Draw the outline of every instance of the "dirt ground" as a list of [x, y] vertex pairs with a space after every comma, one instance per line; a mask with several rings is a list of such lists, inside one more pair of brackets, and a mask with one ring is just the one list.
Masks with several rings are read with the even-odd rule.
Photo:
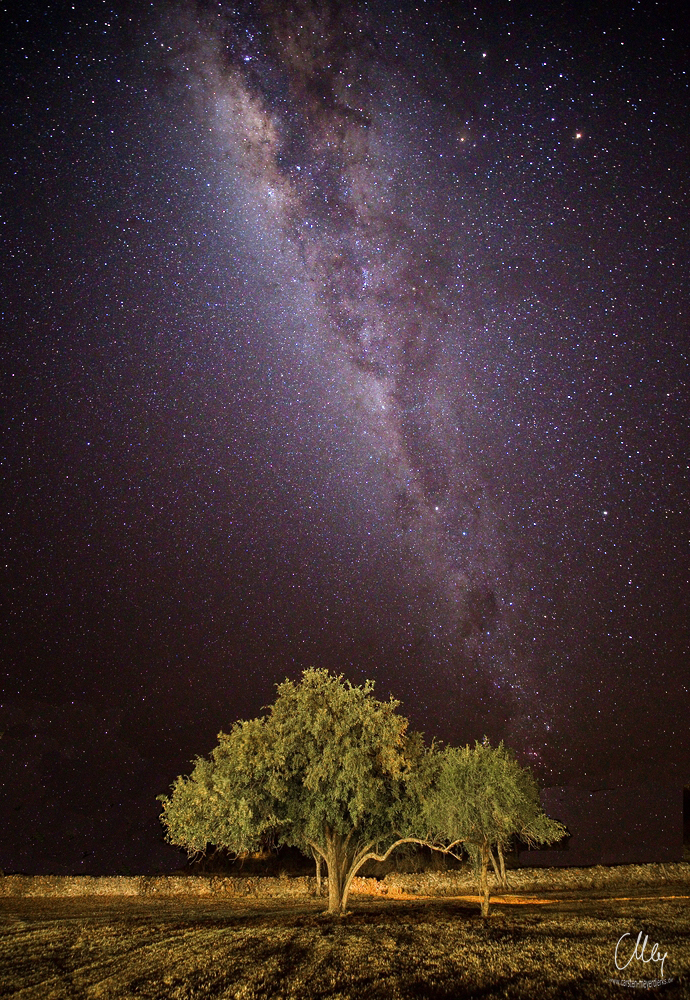
[[[354, 895], [350, 914], [339, 920], [323, 915], [324, 900], [306, 896], [286, 900], [231, 896], [81, 896], [62, 898], [3, 896], [0, 900], [0, 995], [23, 1000], [56, 1000], [64, 998], [215, 998], [327, 1000], [392, 1000], [414, 998], [421, 1000], [585, 998], [630, 997], [629, 988], [609, 981], [616, 978], [643, 988], [662, 978], [660, 959], [665, 954], [661, 992], [671, 997], [690, 997], [690, 888], [686, 881], [658, 886], [544, 889], [536, 893], [520, 887], [493, 902], [491, 918], [482, 921], [473, 896]], [[619, 938], [618, 964], [628, 966], [618, 972], [614, 959]], [[634, 956], [636, 942], [643, 958]]]

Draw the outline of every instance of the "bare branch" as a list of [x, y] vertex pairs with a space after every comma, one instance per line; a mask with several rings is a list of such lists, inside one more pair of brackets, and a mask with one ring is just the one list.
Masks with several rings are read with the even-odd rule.
[[365, 848], [361, 855], [354, 860], [359, 868], [366, 860], [373, 860], [379, 862], [386, 861], [393, 851], [399, 846], [406, 843], [415, 844], [427, 847], [442, 854], [449, 854], [462, 862], [462, 855], [455, 854], [453, 849], [462, 844], [462, 840], [455, 841], [445, 847], [426, 840], [418, 838], [407, 837], [405, 838], [400, 838], [391, 845], [384, 854], [378, 854], [372, 851], [368, 853], [363, 852], [369, 850]]
[[307, 839], [307, 844], [312, 850], [314, 852], [318, 853], [325, 862], [327, 862], [327, 854], [323, 850], [316, 842]]

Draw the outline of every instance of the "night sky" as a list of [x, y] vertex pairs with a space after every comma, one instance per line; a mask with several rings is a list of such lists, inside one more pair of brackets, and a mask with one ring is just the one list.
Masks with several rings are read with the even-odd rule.
[[425, 3], [376, 3], [64, 3], [4, 4], [1, 163], [2, 638], [0, 868], [28, 872], [142, 872], [177, 868], [185, 856], [163, 844], [156, 797], [237, 718], [253, 717], [273, 699], [275, 683], [312, 665], [375, 681], [378, 697], [397, 696], [414, 727], [441, 741], [505, 740], [547, 785], [607, 787], [646, 780], [690, 783], [688, 668], [688, 412], [690, 61], [683, 15], [664, 3]]

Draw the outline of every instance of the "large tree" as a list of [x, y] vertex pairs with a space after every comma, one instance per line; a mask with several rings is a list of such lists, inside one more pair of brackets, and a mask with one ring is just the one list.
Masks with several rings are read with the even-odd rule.
[[506, 881], [502, 854], [514, 837], [532, 846], [553, 843], [561, 839], [568, 832], [562, 824], [546, 816], [541, 807], [538, 786], [530, 770], [521, 766], [511, 751], [501, 743], [493, 748], [487, 739], [473, 746], [448, 747], [437, 753], [434, 777], [424, 801], [424, 810], [430, 846], [458, 857], [465, 851], [474, 859], [478, 872], [482, 916], [488, 916], [490, 895], [488, 876], [488, 867], [495, 849], [500, 857], [502, 881]]
[[191, 854], [203, 852], [209, 844], [239, 853], [255, 849], [267, 836], [325, 861], [328, 871], [329, 913], [344, 913], [352, 879], [370, 857], [382, 861], [402, 842], [420, 838], [423, 821], [424, 765], [427, 754], [420, 734], [408, 733], [408, 721], [397, 712], [400, 702], [375, 700], [371, 680], [359, 687], [324, 670], [308, 669], [299, 682], [287, 680], [278, 686], [276, 701], [261, 718], [236, 724], [229, 734], [219, 733], [219, 743], [208, 759], [197, 758], [191, 777], [177, 777], [170, 797], [160, 796], [164, 808], [161, 818], [171, 843], [186, 847]]

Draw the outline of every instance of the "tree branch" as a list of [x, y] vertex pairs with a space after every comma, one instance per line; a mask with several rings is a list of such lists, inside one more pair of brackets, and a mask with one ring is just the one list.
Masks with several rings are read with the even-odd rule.
[[386, 861], [395, 848], [403, 844], [408, 843], [416, 844], [427, 847], [440, 853], [449, 854], [458, 860], [462, 860], [462, 855], [455, 854], [453, 849], [464, 842], [463, 840], [457, 840], [445, 847], [435, 844], [430, 841], [417, 838], [407, 837], [398, 839], [388, 848], [384, 854], [378, 854], [366, 848], [356, 857], [354, 862], [359, 868], [366, 860], [374, 860], [378, 862]]
[[327, 855], [320, 846], [313, 841], [307, 839], [307, 845], [314, 851], [318, 853], [325, 862], [328, 860]]

